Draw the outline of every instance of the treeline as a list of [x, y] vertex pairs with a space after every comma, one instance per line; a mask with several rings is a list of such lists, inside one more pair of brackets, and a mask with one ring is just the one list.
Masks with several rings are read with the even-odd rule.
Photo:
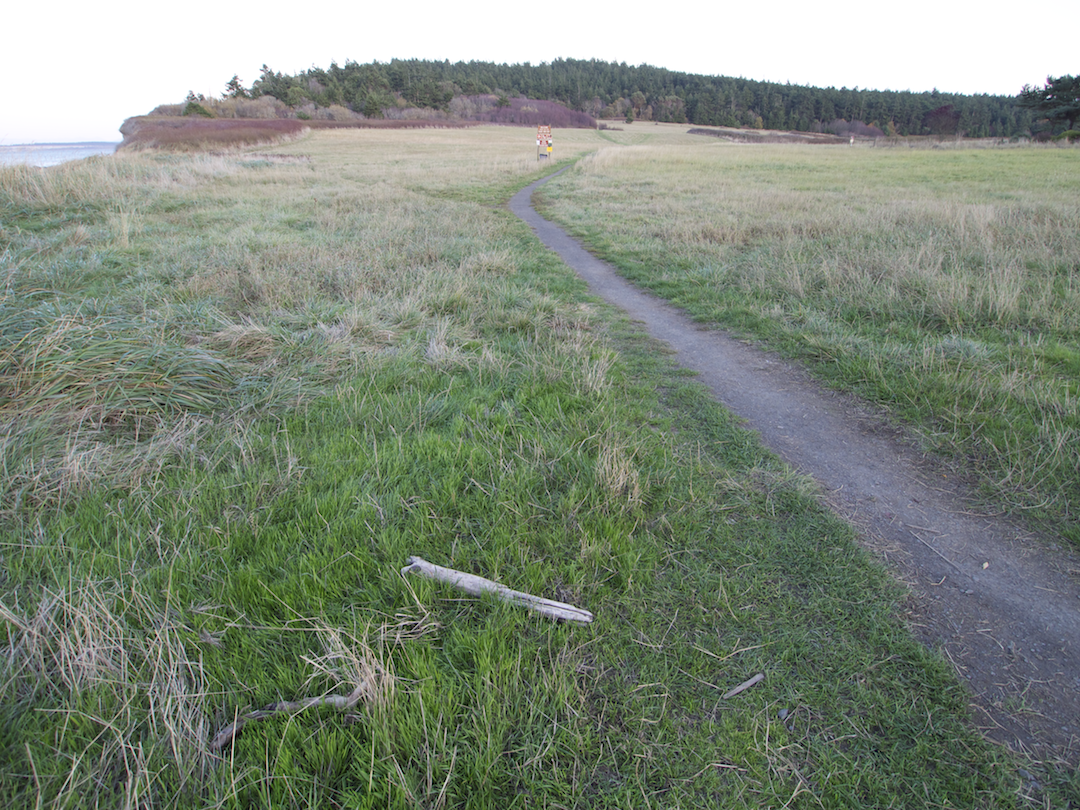
[[1015, 97], [921, 92], [823, 88], [684, 73], [646, 65], [636, 66], [592, 60], [559, 59], [538, 65], [415, 60], [363, 63], [349, 62], [324, 69], [314, 67], [295, 75], [285, 75], [264, 65], [260, 76], [248, 90], [234, 77], [227, 90], [234, 97], [271, 96], [294, 108], [310, 104], [325, 108], [337, 105], [372, 118], [404, 105], [451, 113], [451, 101], [460, 96], [493, 95], [501, 99], [519, 98], [553, 100], [596, 118], [648, 120], [703, 125], [777, 129], [809, 132], [849, 131], [862, 126], [871, 134], [1007, 137], [1028, 134], [1034, 119], [1031, 111], [1017, 106]]

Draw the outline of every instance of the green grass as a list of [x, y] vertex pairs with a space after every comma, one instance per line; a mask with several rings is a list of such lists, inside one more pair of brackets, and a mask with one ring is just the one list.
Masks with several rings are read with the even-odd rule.
[[[0, 173], [7, 277], [3, 388], [4, 477], [0, 593], [4, 649], [0, 722], [0, 803], [15, 807], [675, 807], [1038, 807], [1076, 802], [1076, 781], [984, 742], [967, 722], [965, 692], [945, 663], [914, 640], [896, 613], [904, 593], [856, 547], [852, 533], [819, 503], [811, 486], [782, 466], [635, 328], [586, 296], [582, 284], [494, 201], [536, 176], [529, 138], [510, 128], [447, 133], [324, 132], [284, 150], [311, 160], [135, 156], [63, 170], [36, 197], [19, 192], [31, 179]], [[399, 573], [409, 554], [498, 580], [513, 588], [578, 604], [597, 615], [591, 626], [563, 625]], [[370, 686], [350, 711], [316, 708], [252, 722], [220, 753], [209, 749], [215, 733], [254, 706], [329, 694], [348, 695], [360, 683]], [[120, 347], [141, 346], [166, 387], [122, 365]], [[595, 148], [597, 135], [586, 131], [559, 138], [564, 154]], [[765, 681], [729, 700], [723, 694], [759, 671]], [[187, 373], [191, 357], [221, 373]], [[1040, 774], [1036, 790], [1020, 769]]]
[[790, 147], [675, 146], [667, 145], [602, 150], [544, 189], [547, 210], [638, 283], [681, 305], [699, 319], [752, 335], [807, 364], [826, 381], [884, 405], [921, 431], [927, 446], [956, 459], [958, 468], [975, 473], [992, 509], [1026, 515], [1079, 544], [1076, 517], [1080, 488], [1075, 447], [1080, 434], [1076, 383], [1080, 365], [1080, 214], [1073, 191], [1080, 176], [1080, 152], [1065, 148], [933, 150]]

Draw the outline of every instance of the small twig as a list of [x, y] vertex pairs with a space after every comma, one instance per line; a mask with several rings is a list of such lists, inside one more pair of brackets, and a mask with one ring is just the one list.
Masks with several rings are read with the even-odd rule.
[[720, 656], [696, 644], [692, 648], [698, 651], [710, 656], [720, 661], [724, 661], [737, 654], [743, 652], [764, 647], [767, 644], [762, 644], [749, 646], [735, 649], [726, 655]]
[[957, 571], [963, 574], [963, 570], [955, 563], [950, 560], [916, 533], [909, 529], [909, 533], [917, 539], [924, 545]]
[[727, 699], [735, 696], [762, 681], [765, 677], [763, 673], [758, 673], [749, 679], [723, 695], [723, 699]]
[[401, 574], [414, 573], [452, 585], [474, 596], [490, 593], [505, 602], [529, 608], [551, 618], [582, 623], [591, 623], [594, 617], [591, 612], [568, 604], [512, 590], [491, 580], [430, 563], [419, 557], [410, 556], [406, 567], [401, 569]]
[[313, 706], [327, 705], [343, 711], [354, 706], [373, 685], [370, 678], [361, 683], [349, 696], [332, 695], [310, 698], [296, 702], [284, 701], [271, 704], [243, 715], [217, 733], [209, 745], [210, 750], [217, 751], [230, 744], [248, 722], [267, 718], [276, 714], [286, 712], [297, 713]]

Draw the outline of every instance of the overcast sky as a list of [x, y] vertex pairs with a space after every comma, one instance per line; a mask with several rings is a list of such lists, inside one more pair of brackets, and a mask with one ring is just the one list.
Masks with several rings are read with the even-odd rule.
[[1015, 95], [1025, 83], [1042, 84], [1047, 76], [1080, 73], [1075, 44], [1080, 20], [1080, 1], [1050, 0], [1029, 5], [1000, 4], [917, 0], [886, 4], [863, 0], [746, 2], [636, 3], [592, 0], [533, 2], [479, 0], [360, 3], [338, 10], [330, 3], [238, 3], [233, 0], [197, 0], [163, 4], [117, 0], [106, 5], [70, 0], [32, 4], [20, 0], [0, 15], [5, 32], [0, 58], [5, 87], [0, 96], [0, 144], [120, 140], [118, 129], [125, 118], [146, 113], [159, 104], [182, 102], [188, 91], [219, 96], [234, 73], [249, 87], [264, 63], [283, 74], [337, 63], [413, 58], [538, 64], [560, 58], [590, 59], [652, 65], [677, 71], [819, 86]]

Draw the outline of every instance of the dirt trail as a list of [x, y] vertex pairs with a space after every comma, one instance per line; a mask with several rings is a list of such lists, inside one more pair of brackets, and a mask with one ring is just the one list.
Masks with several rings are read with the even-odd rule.
[[1063, 760], [1075, 766], [1080, 758], [1080, 557], [1068, 546], [1039, 538], [1008, 520], [975, 512], [963, 484], [923, 454], [875, 408], [852, 397], [825, 390], [797, 367], [719, 332], [701, 327], [679, 310], [634, 287], [557, 226], [541, 218], [531, 206], [532, 192], [555, 174], [522, 189], [510, 202], [511, 210], [533, 228], [538, 237], [585, 280], [593, 292], [644, 324], [650, 335], [671, 345], [678, 364], [695, 371], [721, 402], [761, 434], [763, 442], [797, 470], [817, 480], [836, 512], [857, 526], [865, 545], [909, 586], [908, 621], [924, 643], [942, 649], [971, 687], [973, 718], [989, 737], [1041, 759]]

